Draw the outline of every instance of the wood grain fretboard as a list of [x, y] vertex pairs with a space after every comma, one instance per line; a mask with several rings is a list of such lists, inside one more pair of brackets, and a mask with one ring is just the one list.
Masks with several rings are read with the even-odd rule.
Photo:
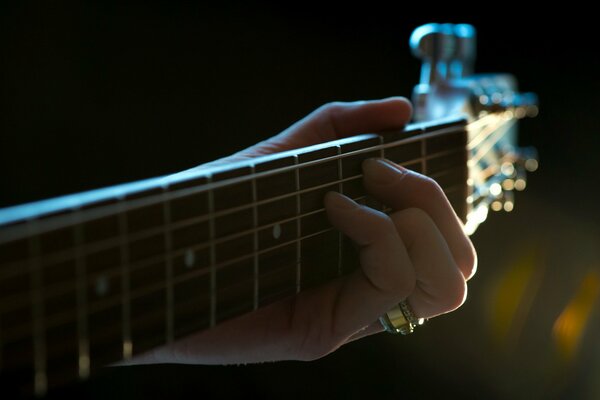
[[362, 184], [361, 162], [370, 157], [384, 157], [432, 177], [442, 186], [459, 216], [466, 217], [468, 160], [466, 123], [462, 118], [427, 124], [409, 125], [402, 131], [368, 134], [215, 168], [198, 171], [0, 210], [0, 371], [25, 371], [30, 378], [21, 389], [43, 393], [47, 388], [86, 376], [102, 366], [135, 355], [320, 284], [352, 271], [359, 265], [352, 244], [330, 226], [323, 208], [323, 195], [333, 189], [358, 201], [388, 211], [368, 198]]

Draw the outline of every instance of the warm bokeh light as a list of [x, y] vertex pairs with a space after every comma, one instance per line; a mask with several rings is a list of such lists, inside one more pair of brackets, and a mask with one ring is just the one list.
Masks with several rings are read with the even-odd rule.
[[537, 262], [536, 252], [530, 250], [511, 265], [506, 268], [505, 272], [498, 280], [490, 298], [491, 332], [493, 339], [504, 346], [511, 347], [515, 344], [520, 334], [540, 284], [543, 273], [543, 264]]
[[555, 322], [552, 331], [555, 344], [558, 352], [561, 357], [566, 360], [572, 360], [576, 354], [594, 308], [600, 294], [600, 274], [595, 270], [591, 270], [584, 278], [573, 296]]

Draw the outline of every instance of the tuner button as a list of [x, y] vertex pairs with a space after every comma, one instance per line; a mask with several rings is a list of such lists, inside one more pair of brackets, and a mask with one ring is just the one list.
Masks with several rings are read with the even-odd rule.
[[413, 31], [409, 42], [413, 55], [423, 61], [421, 75], [420, 84], [431, 85], [446, 79], [448, 74], [448, 63], [454, 57], [456, 45], [456, 39], [454, 33], [454, 26], [451, 24], [443, 24], [431, 23], [419, 27]]
[[450, 78], [462, 78], [473, 74], [474, 65], [476, 54], [476, 30], [472, 25], [466, 24], [458, 24], [453, 26], [453, 31], [455, 38], [455, 53], [450, 65]]

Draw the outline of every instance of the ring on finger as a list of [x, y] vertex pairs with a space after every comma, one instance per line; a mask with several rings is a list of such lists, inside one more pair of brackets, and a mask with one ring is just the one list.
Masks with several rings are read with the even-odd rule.
[[403, 300], [386, 313], [381, 316], [379, 320], [382, 325], [387, 332], [395, 334], [399, 333], [405, 335], [412, 333], [415, 327], [423, 324], [425, 320], [422, 318], [417, 318], [414, 312], [406, 300]]

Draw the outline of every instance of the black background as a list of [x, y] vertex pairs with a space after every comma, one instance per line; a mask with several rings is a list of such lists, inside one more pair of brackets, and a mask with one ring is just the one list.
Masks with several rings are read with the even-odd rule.
[[[543, 357], [552, 352], [548, 329], [589, 268], [599, 270], [599, 222], [597, 209], [599, 158], [598, 105], [599, 78], [598, 35], [590, 11], [570, 3], [526, 13], [521, 4], [486, 3], [473, 7], [363, 3], [302, 3], [274, 6], [263, 3], [227, 3], [220, 6], [179, 2], [124, 4], [81, 2], [2, 3], [1, 14], [0, 207], [176, 172], [231, 153], [277, 133], [325, 102], [409, 95], [418, 78], [419, 63], [409, 55], [408, 38], [413, 29], [426, 22], [471, 22], [478, 30], [477, 72], [511, 72], [518, 77], [522, 89], [539, 94], [541, 113], [537, 119], [522, 121], [521, 140], [538, 148], [542, 169], [530, 178], [528, 190], [518, 195], [516, 213], [492, 216], [473, 238], [480, 254], [480, 272], [471, 285], [471, 297], [461, 311], [431, 322], [414, 337], [402, 338], [380, 335], [347, 346], [316, 363], [289, 362], [246, 367], [160, 366], [113, 369], [88, 384], [68, 389], [93, 398], [197, 397], [201, 394], [274, 397], [325, 394], [336, 399], [411, 394], [423, 397], [511, 398], [564, 397], [587, 398], [600, 390], [592, 385], [593, 371], [598, 371], [598, 345], [591, 339], [598, 326], [589, 327], [575, 362], [548, 370]], [[542, 343], [531, 353], [510, 360], [486, 336], [481, 303], [515, 250], [527, 248], [533, 242], [549, 261], [538, 300], [548, 315], [528, 318], [517, 349], [528, 349], [528, 343]], [[544, 305], [546, 297], [556, 303], [549, 311]]]

